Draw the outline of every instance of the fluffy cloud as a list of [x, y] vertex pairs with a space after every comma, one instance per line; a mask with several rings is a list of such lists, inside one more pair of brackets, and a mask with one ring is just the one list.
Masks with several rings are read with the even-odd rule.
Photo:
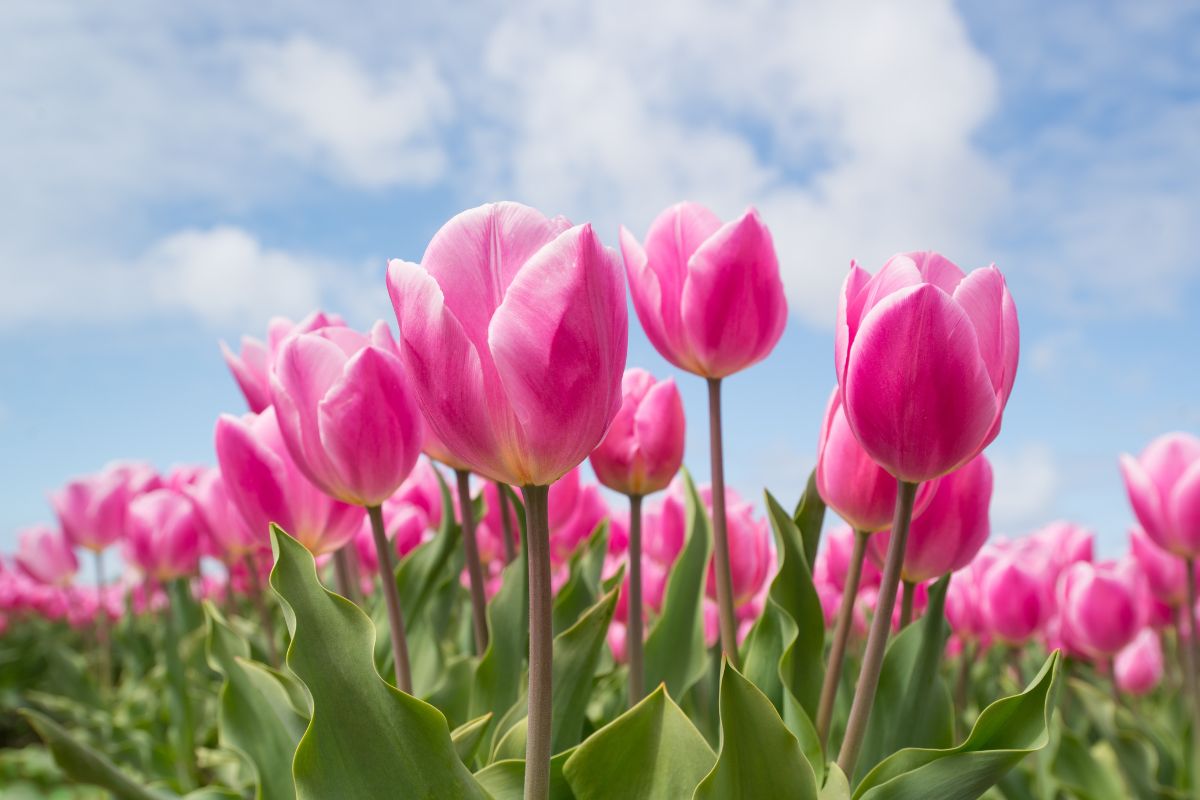
[[988, 453], [994, 472], [994, 489], [991, 510], [994, 529], [999, 533], [1022, 533], [1021, 527], [1043, 522], [1059, 498], [1061, 483], [1060, 469], [1052, 449], [1044, 442], [1024, 442], [1013, 447], [999, 448]]

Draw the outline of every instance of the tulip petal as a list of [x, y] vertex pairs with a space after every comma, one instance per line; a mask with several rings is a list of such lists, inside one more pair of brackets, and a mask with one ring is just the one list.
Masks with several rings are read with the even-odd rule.
[[492, 320], [488, 339], [503, 385], [523, 433], [523, 457], [515, 484], [548, 485], [584, 460], [600, 441], [620, 406], [620, 385], [627, 352], [627, 325], [624, 283], [615, 254], [603, 247], [588, 224], [568, 230], [530, 259], [514, 280]]
[[703, 242], [689, 260], [681, 301], [681, 319], [702, 374], [707, 377], [724, 377], [765, 359], [778, 341], [786, 324], [787, 308], [775, 250], [769, 231], [752, 208], [740, 218], [724, 225]]
[[993, 266], [973, 271], [960, 282], [953, 293], [954, 299], [964, 310], [974, 326], [981, 354], [994, 388], [1002, 403], [1006, 401], [1014, 381], [1019, 351], [1019, 333], [1015, 309], [1001, 273]]
[[1200, 461], [1195, 461], [1173, 486], [1168, 501], [1169, 521], [1180, 549], [1186, 550], [1187, 557], [1194, 558], [1200, 554]]
[[336, 496], [336, 472], [328, 458], [321, 440], [318, 424], [318, 407], [327, 392], [342, 376], [346, 355], [339, 345], [316, 334], [300, 334], [286, 339], [279, 352], [271, 376], [272, 397], [283, 439], [297, 465], [308, 479]]
[[934, 251], [916, 251], [905, 254], [916, 266], [921, 276], [923, 282], [933, 284], [947, 293], [953, 295], [958, 285], [964, 278], [964, 273], [958, 266], [940, 254]]
[[1152, 540], [1165, 549], [1174, 550], [1168, 528], [1163, 500], [1149, 475], [1138, 460], [1127, 454], [1120, 456], [1120, 466], [1131, 505], [1143, 529]]
[[268, 355], [265, 345], [251, 337], [243, 337], [240, 355], [235, 353], [223, 342], [219, 343], [225, 361], [247, 402], [249, 409], [256, 413], [261, 411], [271, 403], [267, 379], [268, 369]]
[[638, 487], [643, 494], [665, 488], [674, 476], [682, 462], [685, 444], [685, 419], [681, 396], [673, 380], [669, 378], [651, 387], [638, 406], [634, 416], [633, 424], [637, 449], [635, 456], [644, 465], [643, 485]]
[[1000, 410], [976, 342], [974, 330], [964, 311], [944, 291], [926, 283], [890, 294], [868, 312], [854, 341], [843, 391], [848, 422], [860, 443], [875, 460], [903, 481], [924, 481], [950, 472], [978, 453]]
[[[277, 455], [258, 441], [247, 422], [230, 415], [222, 415], [216, 424], [215, 445], [217, 458], [229, 497], [236, 505], [256, 537], [266, 538], [270, 522], [275, 522], [287, 530], [292, 527], [291, 519], [280, 514], [280, 510], [289, 507], [283, 490], [288, 484], [285, 466]], [[263, 414], [271, 414], [269, 409]]]
[[835, 355], [835, 371], [839, 385], [843, 384], [850, 344], [861, 320], [865, 296], [863, 291], [871, 278], [870, 273], [860, 267], [856, 261], [852, 261], [849, 272], [844, 280], [839, 299], [836, 322], [834, 351]]

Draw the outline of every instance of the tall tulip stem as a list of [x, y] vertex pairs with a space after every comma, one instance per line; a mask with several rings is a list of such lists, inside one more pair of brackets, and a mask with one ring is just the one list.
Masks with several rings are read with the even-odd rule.
[[854, 770], [867, 727], [879, 679], [887, 643], [891, 631], [892, 619], [918, 483], [900, 481], [898, 487], [896, 509], [876, 606], [869, 633], [858, 682], [837, 764], [845, 775], [853, 779]]
[[741, 668], [737, 645], [737, 632], [734, 606], [728, 541], [724, 478], [722, 426], [721, 415], [721, 378], [709, 378], [708, 383], [714, 552], [714, 564], [720, 634], [722, 649], [732, 666], [737, 669]]
[[1194, 786], [1200, 785], [1200, 733], [1200, 694], [1198, 694], [1197, 666], [1200, 661], [1200, 651], [1198, 647], [1195, 611], [1197, 600], [1197, 587], [1194, 558], [1186, 558], [1185, 563], [1186, 570], [1187, 602], [1182, 615], [1187, 621], [1189, 639], [1186, 645], [1189, 655], [1187, 662], [1187, 679], [1188, 691], [1191, 700], [1192, 722], [1191, 738], [1193, 747], [1193, 760], [1192, 780]]
[[335, 575], [338, 586], [339, 593], [356, 605], [362, 606], [361, 598], [353, 575], [348, 548], [354, 545], [348, 543], [335, 551], [333, 556]]
[[248, 553], [244, 557], [244, 565], [249, 575], [251, 599], [260, 620], [267, 646], [268, 656], [272, 666], [278, 666], [279, 662], [275, 638], [275, 633], [273, 619], [266, 601], [264, 587], [253, 555]]
[[370, 519], [379, 565], [380, 578], [389, 620], [396, 684], [398, 688], [408, 694], [412, 693], [411, 669], [404, 621], [394, 571], [391, 546], [387, 540], [381, 506], [367, 506], [368, 515]]
[[906, 627], [912, 622], [914, 614], [914, 605], [916, 584], [910, 581], [902, 580], [901, 610], [899, 626], [902, 629]]
[[853, 548], [844, 585], [828, 663], [819, 700], [816, 724], [819, 738], [824, 749], [828, 740], [831, 719], [840, 681], [845, 652], [852, 623], [869, 533], [861, 530], [855, 530]]
[[549, 772], [551, 752], [552, 674], [552, 649], [553, 645], [551, 581], [549, 547], [548, 486], [524, 486], [523, 491], [526, 510], [526, 550], [528, 558], [529, 624], [528, 712], [524, 794], [525, 800], [546, 800], [549, 796]]
[[626, 638], [629, 670], [629, 703], [631, 708], [642, 699], [644, 691], [643, 680], [643, 635], [642, 560], [641, 529], [642, 525], [642, 497], [638, 495], [630, 495], [629, 556], [630, 567]]
[[505, 564], [510, 563], [516, 558], [516, 538], [513, 530], [513, 526], [509, 516], [509, 507], [506, 484], [496, 481], [495, 486], [497, 492], [499, 509], [501, 520], [502, 532], [504, 540]]
[[99, 682], [102, 695], [107, 693], [112, 684], [112, 675], [110, 633], [110, 623], [104, 598], [105, 590], [105, 578], [103, 562], [103, 551], [97, 550], [94, 554], [94, 560], [98, 606], [98, 612], [96, 616], [98, 655], [99, 659]]
[[481, 655], [485, 652], [488, 642], [488, 632], [486, 616], [486, 598], [476, 532], [476, 523], [470, 490], [470, 471], [456, 469], [457, 489], [460, 506], [462, 537], [465, 559], [468, 572], [475, 646], [477, 655]]

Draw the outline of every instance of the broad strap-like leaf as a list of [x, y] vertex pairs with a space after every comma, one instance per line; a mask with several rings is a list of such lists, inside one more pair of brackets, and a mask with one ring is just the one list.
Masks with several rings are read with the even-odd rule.
[[855, 790], [854, 800], [968, 800], [979, 797], [1028, 754], [1044, 748], [1049, 740], [1048, 728], [1055, 701], [1061, 656], [1056, 650], [1048, 658], [1037, 675], [1024, 692], [995, 701], [981, 713], [967, 739], [957, 747], [949, 749], [906, 749], [889, 756], [868, 773]]
[[689, 474], [685, 469], [682, 473], [686, 489], [686, 541], [669, 574], [665, 590], [662, 612], [650, 629], [644, 647], [644, 678], [647, 688], [663, 682], [672, 696], [680, 697], [705, 674], [708, 664], [708, 655], [704, 638], [703, 605], [711, 543], [711, 527], [707, 513]]
[[[523, 759], [509, 759], [496, 762], [476, 773], [476, 778], [495, 800], [524, 800], [524, 787], [525, 765]], [[549, 794], [550, 800], [576, 800], [575, 796], [563, 775], [563, 765], [575, 751], [573, 748], [551, 757], [550, 766], [550, 781]]]
[[491, 712], [494, 719], [501, 720], [519, 698], [523, 668], [528, 652], [528, 574], [525, 548], [521, 548], [515, 559], [503, 569], [501, 587], [488, 603], [487, 613], [490, 636], [488, 647], [476, 668], [470, 703], [470, 716], [474, 717]]
[[269, 581], [281, 600], [292, 639], [286, 663], [308, 689], [313, 701], [313, 716], [294, 756], [293, 775], [299, 800], [325, 800], [336, 797], [484, 798], [488, 797], [458, 757], [444, 716], [435, 708], [392, 687], [377, 674], [372, 657], [375, 633], [369, 620], [357, 606], [320, 586], [311, 553], [275, 525], [270, 532], [276, 562]]
[[574, 624], [585, 611], [595, 604], [601, 593], [600, 578], [606, 554], [609, 535], [609, 524], [606, 518], [598, 525], [585, 542], [572, 556], [569, 563], [569, 577], [553, 598], [552, 619], [553, 632], [556, 636]]
[[801, 535], [806, 562], [811, 568], [816, 562], [826, 510], [826, 506], [817, 489], [815, 470], [810, 473], [805, 489], [793, 513], [792, 517]]
[[723, 665], [720, 690], [721, 747], [716, 764], [695, 791], [694, 800], [756, 800], [769, 797], [785, 797], [794, 800], [817, 800], [817, 786], [813, 770], [803, 754], [796, 738], [788, 729], [770, 700], [726, 661]]
[[627, 712], [596, 732], [576, 748], [563, 767], [564, 776], [577, 800], [626, 800], [630, 798], [688, 798], [714, 765], [716, 757], [702, 735], [668, 695], [661, 684], [656, 690]]
[[471, 763], [488, 727], [491, 720], [491, 714], [489, 713], [469, 721], [451, 731], [451, 740], [460, 758], [465, 765]]

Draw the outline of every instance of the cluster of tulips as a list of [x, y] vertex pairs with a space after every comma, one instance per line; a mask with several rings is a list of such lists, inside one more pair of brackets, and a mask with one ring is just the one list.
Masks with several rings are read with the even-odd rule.
[[[266, 339], [223, 350], [250, 412], [216, 421], [214, 466], [177, 467], [162, 475], [143, 463], [117, 462], [50, 495], [58, 526], [27, 529], [0, 575], [0, 643], [40, 668], [21, 673], [21, 710], [68, 776], [125, 797], [874, 798], [1169, 796], [1197, 785], [1189, 716], [1196, 705], [1195, 558], [1200, 552], [1200, 439], [1173, 433], [1120, 463], [1138, 521], [1126, 559], [1096, 562], [1091, 531], [1060, 521], [1019, 539], [990, 539], [991, 468], [982, 451], [996, 438], [1017, 371], [1019, 339], [1016, 305], [995, 266], [966, 272], [932, 251], [893, 256], [873, 276], [853, 263], [838, 302], [834, 352], [835, 383], [817, 439], [817, 468], [793, 511], [766, 493], [764, 508], [724, 486], [721, 382], [769, 356], [788, 314], [771, 235], [754, 210], [726, 223], [698, 204], [673, 205], [655, 220], [644, 242], [622, 228], [619, 255], [584, 226], [508, 201], [461, 212], [436, 233], [420, 262], [390, 261], [386, 281], [400, 335], [381, 320], [364, 334], [331, 314], [271, 322]], [[683, 468], [686, 417], [676, 383], [627, 366], [627, 281], [640, 324], [659, 354], [708, 385], [711, 484], [697, 487]], [[93, 553], [95, 584], [75, 585], [79, 549]], [[107, 582], [103, 554], [117, 547], [126, 571]], [[822, 532], [826, 507], [845, 522]], [[599, 484], [583, 480], [587, 460]]]

